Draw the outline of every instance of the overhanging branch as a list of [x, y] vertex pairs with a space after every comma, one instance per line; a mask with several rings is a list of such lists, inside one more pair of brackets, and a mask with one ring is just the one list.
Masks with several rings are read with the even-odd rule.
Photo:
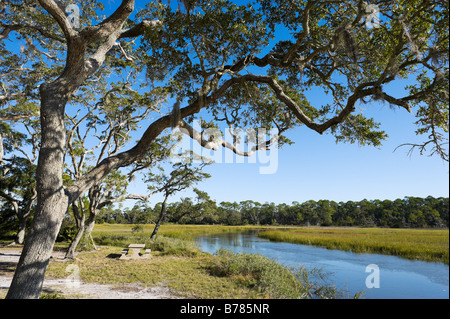
[[61, 28], [67, 40], [68, 39], [72, 39], [76, 37], [78, 33], [72, 26], [64, 11], [61, 8], [54, 0], [39, 0], [39, 2], [44, 9], [53, 16], [53, 17]]
[[277, 142], [281, 136], [282, 131], [278, 133], [268, 140], [255, 145], [251, 149], [247, 151], [242, 151], [238, 149], [236, 144], [227, 142], [223, 139], [208, 140], [204, 139], [204, 135], [200, 132], [197, 131], [191, 126], [183, 120], [181, 121], [179, 126], [181, 130], [181, 132], [187, 135], [192, 139], [196, 141], [203, 147], [207, 149], [211, 149], [217, 151], [219, 147], [223, 147], [232, 151], [236, 154], [240, 156], [246, 157], [250, 157], [258, 151], [263, 150], [269, 150], [271, 146]]

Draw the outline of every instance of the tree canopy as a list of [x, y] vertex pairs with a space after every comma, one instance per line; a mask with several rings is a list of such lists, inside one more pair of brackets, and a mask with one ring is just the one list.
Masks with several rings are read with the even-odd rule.
[[[438, 228], [449, 227], [449, 198], [435, 198], [431, 196], [424, 198], [414, 197], [392, 200], [367, 200], [339, 202], [328, 200], [311, 200], [301, 203], [297, 202], [277, 204], [272, 202], [261, 203], [250, 200], [239, 202], [217, 202], [211, 199], [206, 195], [202, 201], [198, 194], [197, 203], [193, 202], [191, 198], [183, 198], [167, 205], [167, 222], [179, 224], [216, 224], [233, 226], [238, 225], [283, 225], [306, 226], [325, 226], [411, 228]], [[160, 210], [161, 203], [157, 203], [153, 209], [147, 206], [136, 205], [131, 209], [126, 208], [124, 212], [110, 208], [98, 215], [98, 222], [103, 223], [141, 224], [154, 222], [158, 218], [154, 215]]]

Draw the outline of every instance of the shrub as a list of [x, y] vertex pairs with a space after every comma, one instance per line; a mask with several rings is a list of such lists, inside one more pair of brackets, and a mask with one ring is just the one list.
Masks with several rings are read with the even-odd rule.
[[132, 241], [131, 236], [112, 234], [105, 234], [101, 233], [103, 234], [95, 234], [94, 236], [94, 240], [97, 244], [106, 246], [125, 247], [126, 247], [133, 242]]
[[59, 233], [58, 236], [57, 241], [59, 242], [63, 241], [67, 242], [71, 242], [75, 237], [77, 233], [78, 229], [77, 227], [74, 223], [68, 222], [64, 220]]
[[133, 232], [131, 233], [136, 233], [143, 232], [144, 230], [144, 229], [143, 225], [139, 224], [137, 224], [133, 226], [131, 231]]
[[80, 241], [78, 244], [77, 251], [90, 251], [95, 250], [95, 246], [91, 239], [90, 235], [86, 234], [86, 232], [84, 232]]
[[219, 258], [212, 263], [211, 270], [212, 273], [219, 276], [231, 276], [240, 279], [242, 284], [259, 289], [261, 293], [266, 294], [269, 298], [286, 299], [333, 298], [337, 298], [339, 295], [336, 288], [331, 286], [326, 283], [326, 276], [320, 271], [316, 269], [307, 270], [303, 267], [297, 268], [292, 268], [284, 266], [272, 259], [258, 254], [246, 254], [240, 253], [236, 254], [229, 250], [221, 249], [215, 253]]

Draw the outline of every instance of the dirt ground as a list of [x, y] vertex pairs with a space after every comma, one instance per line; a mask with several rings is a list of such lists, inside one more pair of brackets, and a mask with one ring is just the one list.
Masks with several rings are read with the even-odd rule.
[[[173, 295], [169, 289], [165, 287], [143, 287], [137, 284], [131, 284], [116, 286], [87, 283], [71, 280], [69, 277], [64, 279], [48, 279], [44, 281], [43, 293], [56, 293], [70, 299], [173, 299], [178, 298]], [[0, 248], [0, 299], [5, 297], [11, 283], [15, 268], [19, 259], [21, 251], [13, 248]], [[52, 258], [63, 258], [61, 253], [55, 252]]]

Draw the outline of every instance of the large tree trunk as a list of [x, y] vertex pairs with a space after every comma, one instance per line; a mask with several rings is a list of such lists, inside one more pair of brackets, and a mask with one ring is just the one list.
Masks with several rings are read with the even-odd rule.
[[[36, 211], [30, 231], [25, 240], [25, 244], [8, 293], [6, 298], [38, 298], [41, 292], [46, 270], [53, 248], [58, 233], [69, 204], [83, 194], [88, 189], [116, 167], [106, 168], [102, 166], [99, 171], [93, 170], [95, 176], [89, 175], [73, 193], [63, 187], [63, 167], [65, 144], [65, 127], [64, 120], [65, 106], [69, 98], [76, 89], [103, 64], [107, 53], [114, 45], [120, 36], [133, 37], [143, 34], [132, 28], [130, 35], [121, 32], [124, 23], [134, 9], [134, 0], [123, 0], [118, 9], [109, 17], [93, 28], [87, 28], [80, 32], [73, 29], [71, 24], [64, 12], [54, 1], [46, 0], [39, 0], [40, 5], [54, 18], [62, 30], [67, 41], [67, 50], [66, 65], [61, 77], [52, 83], [40, 85], [41, 107], [40, 113], [41, 125], [41, 144], [36, 177], [38, 194]], [[87, 61], [85, 55], [87, 47], [91, 44], [100, 40], [105, 40]], [[112, 166], [120, 167], [119, 163], [114, 162]], [[121, 164], [125, 164], [126, 159], [122, 158]]]
[[40, 90], [41, 96], [41, 117], [42, 138], [36, 177], [38, 194], [36, 211], [30, 231], [25, 240], [24, 247], [9, 290], [6, 298], [14, 299], [21, 298], [39, 298], [41, 292], [47, 266], [52, 253], [54, 244], [69, 203], [69, 199], [63, 189], [63, 161], [65, 142], [64, 110], [68, 94], [64, 94], [56, 82], [55, 82], [48, 85], [42, 85]]

